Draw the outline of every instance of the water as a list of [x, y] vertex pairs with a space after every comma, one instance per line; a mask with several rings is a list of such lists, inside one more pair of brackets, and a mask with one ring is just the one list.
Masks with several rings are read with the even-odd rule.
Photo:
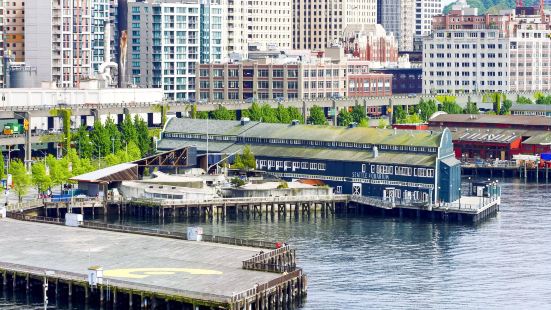
[[[400, 308], [459, 309], [551, 309], [551, 186], [515, 182], [504, 184], [501, 211], [498, 215], [477, 226], [409, 219], [369, 217], [358, 218], [342, 216], [327, 219], [317, 218], [281, 221], [270, 221], [255, 219], [202, 224], [206, 234], [211, 234], [273, 240], [284, 240], [298, 248], [299, 263], [309, 275], [309, 291], [304, 309], [395, 309]], [[172, 223], [164, 225], [165, 229], [185, 231], [189, 223]], [[156, 223], [129, 221], [129, 223], [155, 227]], [[34, 306], [25, 306], [25, 301], [19, 300], [19, 309], [30, 309]], [[0, 306], [13, 301], [0, 298]]]

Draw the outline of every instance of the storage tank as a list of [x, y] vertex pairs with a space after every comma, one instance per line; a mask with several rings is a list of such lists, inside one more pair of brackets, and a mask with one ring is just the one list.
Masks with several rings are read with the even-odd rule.
[[40, 87], [40, 85], [37, 74], [37, 68], [35, 67], [28, 66], [23, 63], [10, 63], [7, 72], [8, 76], [7, 81], [8, 83], [7, 88], [35, 88]]

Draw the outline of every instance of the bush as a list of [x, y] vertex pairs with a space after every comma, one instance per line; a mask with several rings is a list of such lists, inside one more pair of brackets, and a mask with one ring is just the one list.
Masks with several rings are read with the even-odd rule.
[[232, 185], [236, 187], [240, 187], [244, 185], [245, 185], [245, 181], [238, 177], [233, 177], [235, 178], [232, 178], [230, 182], [231, 182]]

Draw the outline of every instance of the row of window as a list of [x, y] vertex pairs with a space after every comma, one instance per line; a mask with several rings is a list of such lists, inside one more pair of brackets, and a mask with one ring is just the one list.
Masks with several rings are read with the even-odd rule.
[[[434, 177], [434, 169], [428, 168], [416, 168], [406, 167], [387, 165], [371, 165], [370, 169], [371, 173], [381, 174], [386, 175], [414, 176], [421, 177]], [[362, 164], [362, 172], [366, 173], [366, 164]]]
[[298, 169], [304, 170], [321, 171], [326, 171], [326, 164], [317, 162], [302, 162], [286, 161], [264, 160], [256, 160], [256, 164], [258, 169], [262, 169], [266, 168], [268, 170], [275, 169], [276, 171], [281, 169], [284, 171], [290, 170], [295, 171]]

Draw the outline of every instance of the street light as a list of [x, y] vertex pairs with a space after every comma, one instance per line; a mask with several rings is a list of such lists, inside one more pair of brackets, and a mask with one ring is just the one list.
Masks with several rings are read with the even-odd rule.
[[461, 209], [461, 187], [459, 187], [459, 209]]

